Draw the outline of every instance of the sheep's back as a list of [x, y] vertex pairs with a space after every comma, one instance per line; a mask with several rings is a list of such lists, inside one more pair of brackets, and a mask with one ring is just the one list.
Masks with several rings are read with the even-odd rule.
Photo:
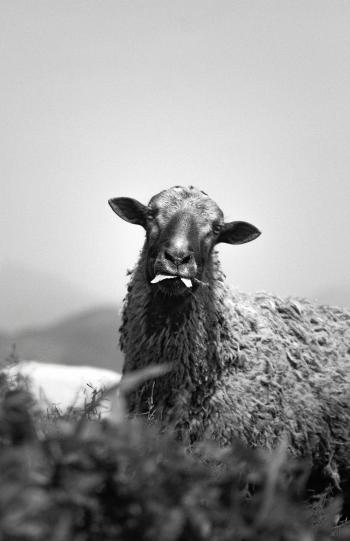
[[225, 308], [238, 351], [237, 363], [227, 367], [224, 375], [211, 401], [212, 429], [215, 438], [226, 444], [236, 435], [247, 443], [272, 448], [283, 434], [287, 432], [291, 445], [291, 449], [297, 454], [311, 453], [316, 461], [318, 455], [327, 456], [325, 449], [333, 452], [335, 446], [343, 446], [349, 435], [344, 429], [350, 422], [350, 312], [333, 307], [317, 306], [305, 300], [285, 299], [263, 293], [251, 296], [235, 292], [232, 296], [226, 295]]

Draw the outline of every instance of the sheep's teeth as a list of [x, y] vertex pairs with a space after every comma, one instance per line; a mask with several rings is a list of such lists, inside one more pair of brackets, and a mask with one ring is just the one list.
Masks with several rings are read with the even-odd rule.
[[[151, 281], [152, 284], [157, 283], [164, 280], [168, 279], [172, 279], [179, 278], [179, 276], [175, 275], [171, 275], [157, 274]], [[186, 278], [180, 277], [181, 281], [183, 282], [185, 286], [189, 288], [192, 287], [192, 283], [190, 279]]]
[[151, 280], [151, 283], [157, 283], [163, 280], [168, 279], [173, 279], [177, 278], [177, 276], [171, 275], [157, 274], [153, 280]]

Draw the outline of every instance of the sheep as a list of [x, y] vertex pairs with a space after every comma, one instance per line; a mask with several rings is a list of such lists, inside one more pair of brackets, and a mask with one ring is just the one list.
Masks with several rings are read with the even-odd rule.
[[[94, 391], [98, 391], [115, 386], [119, 383], [121, 375], [111, 370], [88, 366], [75, 366], [45, 363], [32, 360], [24, 360], [2, 370], [11, 382], [19, 378], [24, 379], [37, 404], [42, 411], [57, 408], [63, 415], [72, 408], [84, 411], [85, 404], [90, 403], [93, 398]], [[110, 410], [110, 401], [106, 397], [96, 406], [96, 413], [103, 417], [108, 417]]]
[[334, 483], [338, 484], [338, 471], [349, 468], [350, 390], [350, 311], [324, 306], [316, 306], [307, 300], [288, 298], [262, 293], [252, 295], [231, 291], [226, 284], [215, 247], [220, 243], [239, 244], [255, 240], [261, 232], [250, 223], [239, 221], [225, 223], [222, 210], [207, 194], [193, 187], [176, 186], [154, 195], [147, 206], [131, 198], [112, 198], [109, 203], [114, 212], [124, 220], [142, 226], [146, 232], [146, 239], [137, 264], [132, 273], [124, 303], [120, 342], [125, 358], [123, 374], [154, 364], [172, 363], [172, 371], [159, 378], [149, 380], [128, 396], [128, 409], [132, 414], [150, 415], [166, 426], [171, 424], [180, 438], [187, 442], [194, 442], [209, 436], [222, 445], [229, 445], [236, 437], [250, 447], [274, 448], [283, 437], [287, 438], [289, 449], [293, 456], [310, 458], [314, 467], [331, 477]]

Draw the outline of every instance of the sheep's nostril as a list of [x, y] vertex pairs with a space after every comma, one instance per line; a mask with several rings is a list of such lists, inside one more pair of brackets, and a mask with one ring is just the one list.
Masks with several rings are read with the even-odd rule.
[[168, 260], [173, 263], [175, 263], [177, 258], [173, 257], [168, 251], [164, 251], [164, 257]]
[[166, 250], [164, 252], [164, 258], [166, 259], [176, 266], [184, 264], [189, 263], [191, 259], [191, 255], [190, 254], [183, 256], [182, 254], [176, 253], [173, 254]]

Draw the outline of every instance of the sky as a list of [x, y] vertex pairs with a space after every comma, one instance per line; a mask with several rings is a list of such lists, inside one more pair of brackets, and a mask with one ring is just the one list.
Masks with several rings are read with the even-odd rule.
[[348, 235], [350, 230], [350, 3], [345, 0], [127, 0], [1, 0], [0, 39], [1, 82], [0, 89], [0, 177], [1, 181], [0, 274], [2, 281], [0, 327], [35, 324], [70, 310], [69, 302], [51, 298], [43, 285], [47, 276], [80, 292], [72, 309], [90, 304], [120, 301], [125, 291], [125, 272], [135, 264], [145, 236], [142, 228], [123, 222], [107, 207], [109, 197], [130, 196], [146, 204], [153, 194], [173, 185], [194, 185], [208, 193], [222, 208], [228, 220], [248, 220], [264, 233], [257, 241], [241, 246], [219, 246], [221, 262], [231, 285], [247, 291], [265, 290], [281, 295], [305, 296], [329, 303], [350, 304], [350, 292]]

